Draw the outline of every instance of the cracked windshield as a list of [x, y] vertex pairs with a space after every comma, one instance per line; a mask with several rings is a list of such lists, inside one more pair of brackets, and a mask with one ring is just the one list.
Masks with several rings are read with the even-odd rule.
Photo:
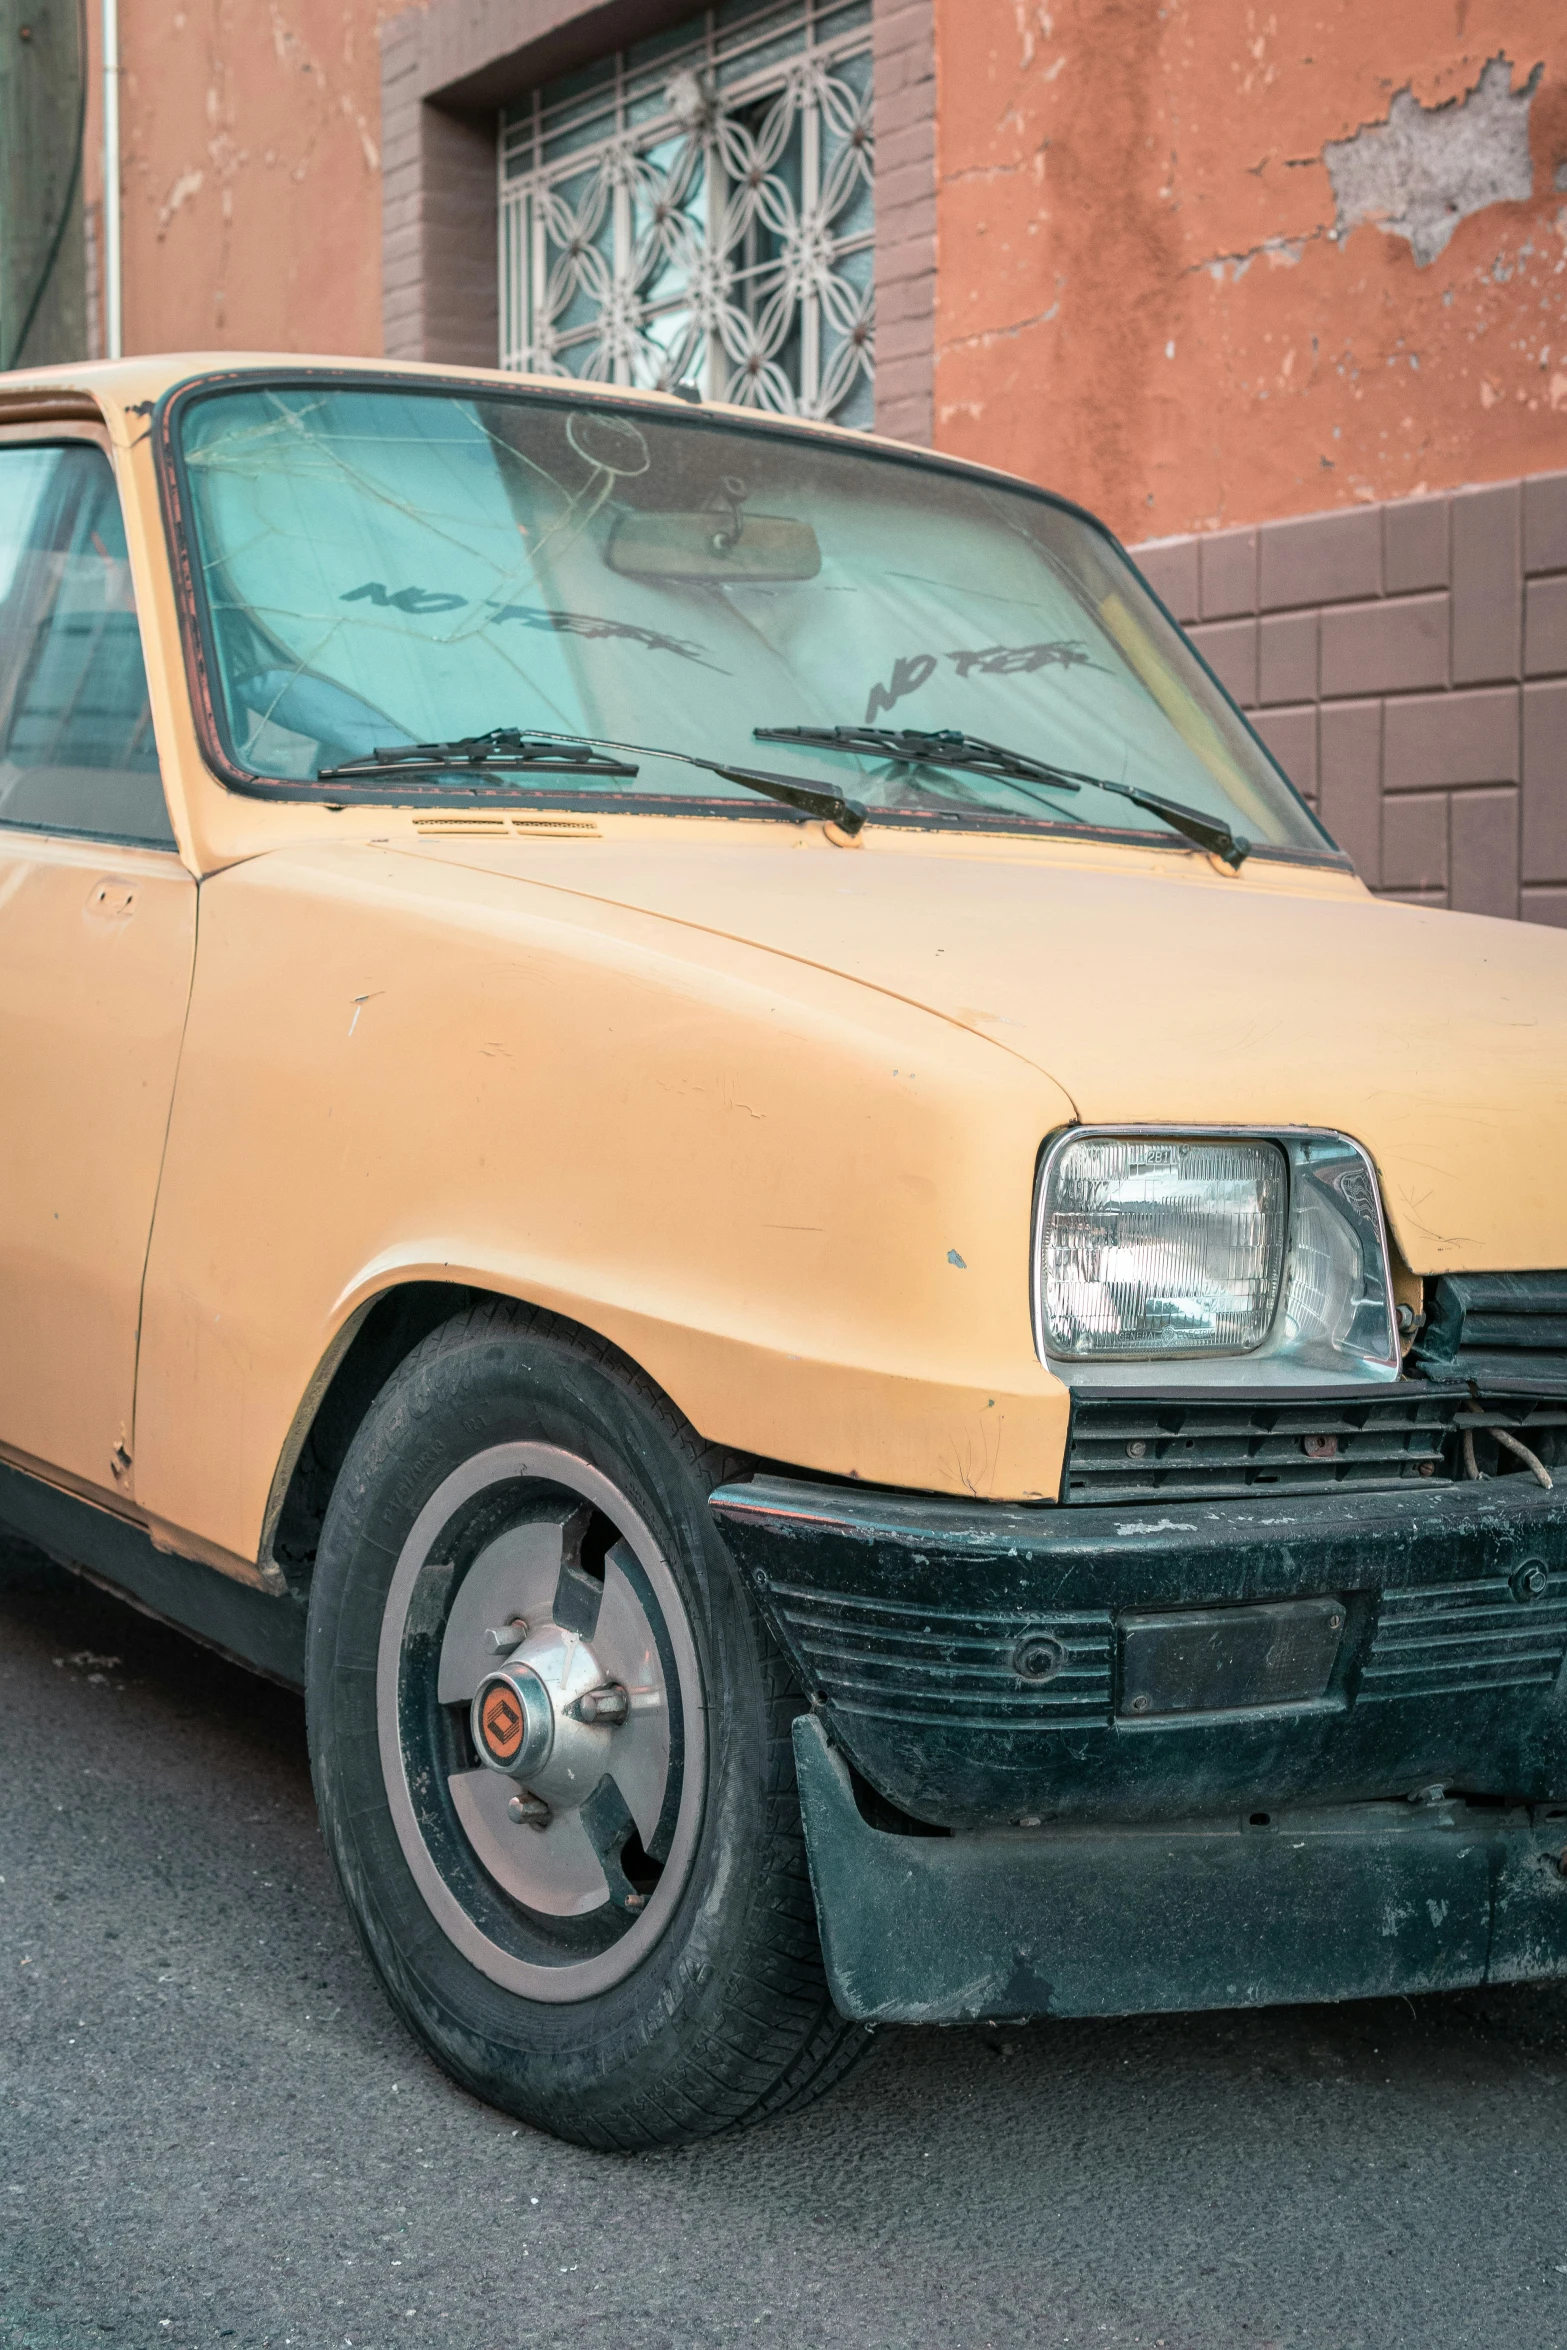
[[[323, 796], [717, 802], [787, 819], [790, 811], [683, 760], [719, 761], [842, 795], [885, 821], [1098, 827], [1171, 836], [1166, 817], [1121, 795], [1154, 793], [1262, 846], [1322, 853], [1325, 838], [1112, 544], [1069, 511], [1030, 493], [786, 431], [536, 394], [473, 399], [401, 390], [260, 387], [201, 398], [185, 409], [182, 448], [227, 750], [238, 768], [297, 787], [384, 754], [390, 767], [324, 781]], [[588, 766], [546, 735], [633, 746]], [[488, 751], [489, 764], [458, 763], [457, 743]], [[399, 774], [417, 744], [441, 754]]]

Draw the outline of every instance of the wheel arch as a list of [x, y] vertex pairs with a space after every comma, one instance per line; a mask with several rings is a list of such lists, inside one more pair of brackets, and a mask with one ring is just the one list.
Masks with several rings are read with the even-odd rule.
[[260, 1556], [263, 1569], [273, 1568], [298, 1598], [308, 1593], [321, 1530], [334, 1485], [353, 1438], [380, 1389], [429, 1332], [486, 1294], [465, 1283], [410, 1279], [396, 1282], [360, 1303], [341, 1324], [304, 1392], [272, 1481], [264, 1521]]
[[[483, 1282], [407, 1277], [362, 1300], [344, 1319], [305, 1390], [275, 1471], [267, 1505], [260, 1550], [261, 1569], [274, 1571], [297, 1599], [308, 1596], [320, 1536], [337, 1477], [358, 1430], [386, 1382], [434, 1329], [465, 1311], [489, 1302], [542, 1317], [554, 1328], [590, 1339], [680, 1420], [686, 1416], [659, 1381], [603, 1333], [551, 1307]], [[734, 1471], [750, 1456], [731, 1452]]]

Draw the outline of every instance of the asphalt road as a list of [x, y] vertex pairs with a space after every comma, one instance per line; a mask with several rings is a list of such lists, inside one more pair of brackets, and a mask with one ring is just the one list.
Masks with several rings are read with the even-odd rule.
[[739, 2342], [880, 2349], [1154, 2345], [1167, 2350], [1467, 2350], [1567, 2345], [1567, 1993], [1524, 1991], [1324, 2009], [994, 2031], [886, 2032], [849, 2083], [804, 2116], [687, 2152], [629, 2158], [591, 2156], [521, 2130], [449, 2085], [409, 2043], [379, 1997], [338, 1904], [313, 1819], [301, 1705], [17, 1550], [0, 1553], [0, 2334], [5, 2350], [191, 2350], [200, 2345], [509, 2350], [539, 2344], [682, 2350]]

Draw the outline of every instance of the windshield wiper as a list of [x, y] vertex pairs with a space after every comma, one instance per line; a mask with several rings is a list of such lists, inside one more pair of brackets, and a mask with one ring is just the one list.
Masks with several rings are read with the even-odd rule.
[[[641, 756], [669, 758], [715, 775], [834, 823], [847, 837], [856, 837], [868, 818], [864, 806], [801, 779], [724, 763], [667, 747], [625, 743], [612, 739], [538, 734], [530, 738], [536, 742], [586, 745], [612, 752], [632, 751]], [[635, 773], [636, 769], [620, 769], [624, 773]]]
[[498, 728], [482, 735], [448, 741], [375, 749], [371, 755], [320, 771], [317, 781], [348, 781], [389, 775], [443, 773], [466, 767], [493, 772], [587, 774], [634, 779], [639, 768], [617, 757], [602, 755], [631, 751], [643, 756], [675, 759], [837, 824], [845, 836], [856, 837], [866, 822], [866, 810], [838, 794], [799, 779], [736, 766], [676, 750], [581, 736]]
[[1164, 820], [1170, 827], [1236, 871], [1251, 851], [1250, 841], [1197, 810], [1141, 788], [1040, 760], [960, 731], [841, 726], [753, 728], [756, 740], [890, 759], [893, 763], [925, 765], [978, 775], [1023, 786], [1035, 784], [1072, 792], [1087, 787], [1117, 796]]
[[581, 739], [538, 735], [499, 727], [479, 736], [442, 741], [375, 748], [371, 754], [320, 771], [316, 780], [349, 782], [388, 775], [446, 773], [463, 767], [494, 772], [590, 774], [633, 779], [639, 771], [633, 764], [603, 756]]
[[780, 776], [775, 773], [732, 766], [677, 752], [664, 752], [658, 755], [680, 758], [687, 763], [836, 824], [850, 839], [858, 835], [867, 820], [867, 810], [858, 803], [795, 778]]

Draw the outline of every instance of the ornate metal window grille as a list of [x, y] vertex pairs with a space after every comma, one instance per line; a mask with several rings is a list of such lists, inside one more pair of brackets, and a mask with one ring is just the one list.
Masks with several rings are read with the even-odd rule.
[[660, 389], [691, 381], [708, 397], [857, 426], [872, 423], [871, 0], [727, 0], [665, 34], [538, 92], [503, 115], [500, 145], [501, 366]]

